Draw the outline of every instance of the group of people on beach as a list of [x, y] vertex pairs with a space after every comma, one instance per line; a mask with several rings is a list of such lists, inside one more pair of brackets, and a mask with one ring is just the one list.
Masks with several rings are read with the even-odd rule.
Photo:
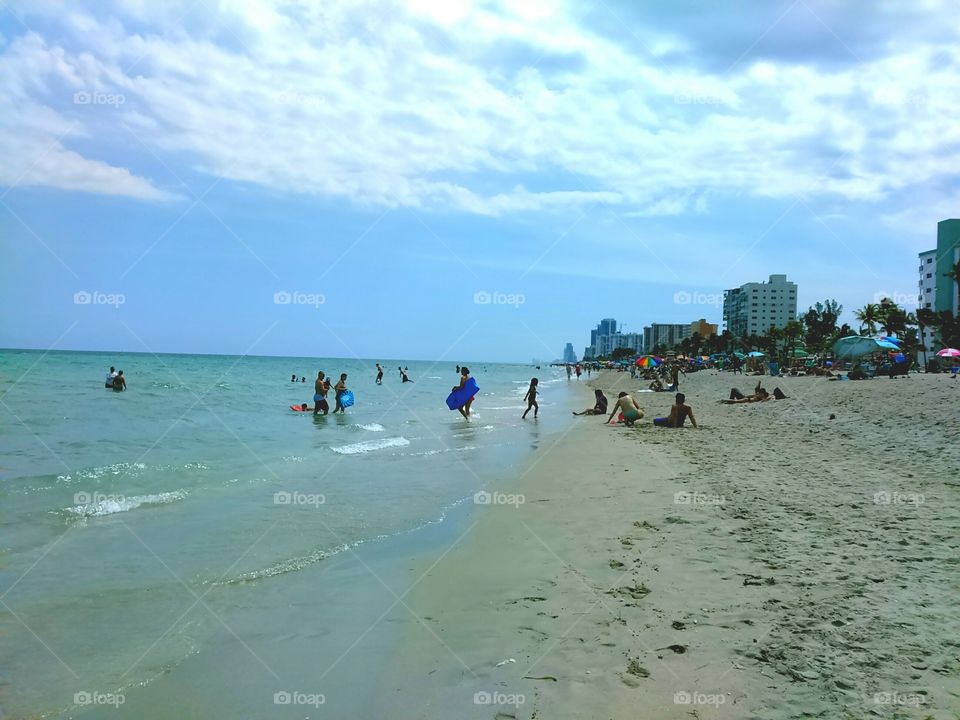
[[114, 390], [115, 391], [122, 391], [126, 390], [126, 380], [122, 370], [117, 370], [112, 365], [106, 376], [105, 381], [105, 388]]

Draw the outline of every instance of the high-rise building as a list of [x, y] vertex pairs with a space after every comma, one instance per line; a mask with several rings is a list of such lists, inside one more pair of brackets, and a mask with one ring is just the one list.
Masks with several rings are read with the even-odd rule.
[[611, 339], [613, 335], [617, 334], [617, 321], [612, 318], [606, 318], [601, 320], [597, 327], [591, 331], [591, 340], [590, 345], [584, 350], [584, 358], [589, 358], [609, 355], [616, 346]]
[[[937, 255], [937, 249], [919, 253], [919, 280], [918, 309], [924, 308], [935, 312], [936, 295], [938, 282], [936, 261]], [[921, 342], [927, 349], [935, 352], [938, 348], [933, 347], [937, 342], [935, 329], [924, 327]], [[918, 352], [918, 361], [923, 363], [923, 350]]]
[[[933, 275], [935, 280], [934, 303], [933, 308], [936, 312], [951, 311], [956, 317], [960, 308], [960, 289], [957, 282], [945, 276], [954, 269], [956, 263], [960, 262], [960, 219], [948, 219], [939, 222], [937, 228], [937, 247], [932, 265], [934, 266]], [[920, 306], [925, 307], [925, 301]]]
[[690, 328], [690, 335], [699, 334], [700, 338], [705, 340], [713, 337], [718, 334], [718, 325], [709, 323], [704, 319], [702, 318], [691, 323]]
[[668, 350], [674, 348], [691, 335], [691, 324], [671, 324], [653, 323], [649, 326], [644, 327], [643, 336], [643, 352], [650, 355], [656, 347], [660, 347]]
[[568, 364], [572, 364], [577, 362], [577, 358], [572, 343], [567, 342], [563, 354], [563, 362]]
[[738, 288], [725, 291], [724, 296], [723, 316], [725, 327], [735, 336], [764, 335], [772, 327], [782, 328], [789, 322], [797, 319], [797, 285], [787, 280], [787, 275], [770, 275], [769, 281], [747, 283]]

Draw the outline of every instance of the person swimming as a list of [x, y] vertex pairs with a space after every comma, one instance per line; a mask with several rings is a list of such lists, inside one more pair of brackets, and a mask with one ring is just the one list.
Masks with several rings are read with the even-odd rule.
[[685, 395], [682, 393], [677, 393], [675, 397], [675, 402], [671, 409], [670, 413], [667, 417], [655, 418], [652, 423], [658, 427], [678, 428], [683, 427], [685, 420], [689, 418], [693, 427], [698, 428], [697, 424], [690, 406], [685, 404]]

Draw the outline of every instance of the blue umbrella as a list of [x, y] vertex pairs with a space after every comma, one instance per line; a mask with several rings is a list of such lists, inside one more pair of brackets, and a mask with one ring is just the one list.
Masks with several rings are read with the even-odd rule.
[[898, 346], [887, 341], [883, 341], [867, 336], [847, 336], [836, 341], [833, 347], [834, 354], [839, 358], [856, 358], [883, 349], [899, 350]]
[[762, 352], [756, 351], [750, 351], [752, 352], [748, 353], [748, 357], [763, 357], [766, 355]]

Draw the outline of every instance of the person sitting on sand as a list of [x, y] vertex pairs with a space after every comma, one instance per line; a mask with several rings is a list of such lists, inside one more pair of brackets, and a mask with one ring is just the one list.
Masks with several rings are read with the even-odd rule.
[[690, 406], [685, 404], [685, 395], [682, 393], [677, 393], [675, 399], [675, 403], [671, 408], [670, 414], [666, 417], [656, 418], [653, 420], [653, 424], [658, 427], [678, 428], [683, 427], [685, 421], [688, 416], [694, 429], [698, 427]]
[[635, 421], [643, 418], [644, 414], [643, 410], [632, 396], [625, 392], [620, 392], [618, 398], [606, 423], [609, 424], [618, 410], [622, 413], [624, 424], [628, 426], [632, 427]]
[[665, 391], [664, 385], [660, 379], [655, 379], [649, 385], [649, 389], [655, 392]]
[[589, 415], [602, 415], [606, 414], [608, 407], [608, 401], [601, 389], [596, 389], [595, 392], [596, 403], [594, 407], [585, 410], [581, 412], [573, 412], [572, 414], [576, 416]]

